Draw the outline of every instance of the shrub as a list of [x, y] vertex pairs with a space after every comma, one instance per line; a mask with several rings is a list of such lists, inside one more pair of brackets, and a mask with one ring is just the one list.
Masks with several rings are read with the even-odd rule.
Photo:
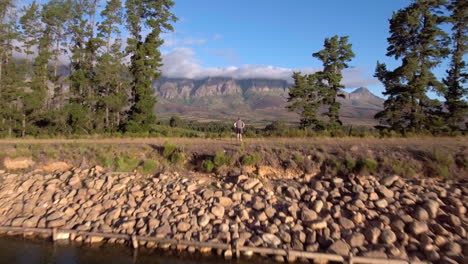
[[231, 158], [228, 156], [222, 151], [217, 151], [215, 155], [213, 161], [215, 166], [216, 165], [218, 167], [225, 165], [230, 165], [231, 161]]
[[125, 172], [130, 172], [136, 169], [139, 164], [139, 162], [137, 159], [133, 159], [128, 157], [118, 157], [116, 162], [117, 168], [118, 171]]
[[374, 173], [376, 170], [378, 166], [378, 162], [376, 160], [372, 159], [369, 158], [369, 159], [360, 160], [357, 165], [356, 167], [359, 173]]
[[257, 164], [260, 162], [260, 158], [261, 158], [259, 153], [257, 152], [255, 152], [251, 154], [247, 154], [242, 157], [241, 161], [242, 165], [247, 166], [252, 166]]
[[155, 170], [157, 166], [157, 163], [153, 160], [146, 160], [143, 162], [142, 169], [143, 173], [148, 174], [153, 173]]
[[404, 161], [403, 161], [395, 160], [397, 161], [392, 161], [391, 166], [390, 164], [392, 172], [395, 174], [407, 177], [412, 177], [416, 174], [415, 170], [411, 167], [411, 165]]
[[430, 153], [430, 157], [432, 161], [432, 162], [429, 167], [429, 171], [433, 176], [442, 178], [443, 179], [447, 179], [451, 178], [451, 168], [455, 165], [455, 161], [452, 155], [443, 151], [440, 151], [435, 149]]
[[208, 172], [208, 173], [213, 171], [213, 170], [215, 166], [213, 162], [209, 159], [207, 159], [202, 162], [202, 167], [203, 171]]
[[300, 167], [303, 167], [304, 163], [304, 156], [301, 154], [296, 154], [298, 153], [294, 154], [293, 159], [296, 164]]
[[346, 169], [350, 172], [354, 170], [356, 166], [356, 160], [350, 157], [347, 157], [345, 161], [345, 163]]
[[165, 142], [163, 152], [163, 157], [167, 159], [170, 159], [171, 155], [175, 152], [177, 148], [175, 144], [169, 142]]
[[183, 152], [179, 151], [175, 151], [171, 154], [170, 159], [171, 163], [178, 165], [180, 165], [184, 163], [185, 161], [185, 156]]

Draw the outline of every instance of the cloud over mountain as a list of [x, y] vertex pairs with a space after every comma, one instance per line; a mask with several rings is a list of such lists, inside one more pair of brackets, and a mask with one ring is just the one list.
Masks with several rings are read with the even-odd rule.
[[[207, 67], [203, 67], [199, 61], [195, 57], [195, 53], [192, 48], [180, 47], [163, 54], [163, 64], [162, 71], [164, 76], [172, 78], [179, 78], [200, 79], [208, 77], [230, 77], [236, 79], [249, 79], [253, 78], [276, 79], [282, 79], [292, 83], [292, 73], [298, 71], [305, 73], [312, 73], [320, 69], [311, 68], [293, 69], [268, 65], [248, 65], [224, 67], [224, 68], [219, 67], [213, 68]], [[343, 73], [343, 83], [348, 88], [367, 86], [378, 83], [374, 77], [370, 79], [364, 77], [364, 69], [359, 67], [347, 69]]]

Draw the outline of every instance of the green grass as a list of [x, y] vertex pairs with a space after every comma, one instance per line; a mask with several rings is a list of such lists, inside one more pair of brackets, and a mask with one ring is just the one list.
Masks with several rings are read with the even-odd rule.
[[149, 174], [154, 173], [157, 167], [157, 165], [156, 161], [148, 159], [148, 160], [143, 161], [142, 168], [143, 169], [141, 169], [144, 174]]
[[121, 157], [117, 157], [116, 162], [116, 167], [117, 171], [124, 172], [130, 172], [135, 170], [138, 166], [140, 162], [138, 159], [135, 159], [123, 156], [119, 156]]

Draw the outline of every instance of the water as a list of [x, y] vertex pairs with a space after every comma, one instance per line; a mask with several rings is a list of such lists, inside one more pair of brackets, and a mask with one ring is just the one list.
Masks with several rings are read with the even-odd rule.
[[41, 240], [25, 240], [21, 238], [11, 237], [0, 237], [0, 264], [104, 264], [108, 263], [115, 264], [225, 264], [234, 263], [238, 264], [257, 263], [267, 263], [259, 260], [238, 260], [226, 261], [219, 257], [204, 257], [196, 255], [190, 255], [184, 254], [180, 256], [166, 252], [155, 251], [151, 252], [140, 252], [135, 256], [132, 249], [123, 246], [111, 245], [96, 247], [72, 245], [55, 245], [49, 241]]

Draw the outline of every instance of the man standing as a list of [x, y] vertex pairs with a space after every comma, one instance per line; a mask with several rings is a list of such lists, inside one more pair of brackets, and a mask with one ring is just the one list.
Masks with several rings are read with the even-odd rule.
[[243, 139], [242, 138], [243, 130], [245, 126], [245, 124], [239, 117], [237, 121], [234, 123], [234, 127], [236, 131], [237, 135], [237, 140], [241, 142], [242, 142]]

